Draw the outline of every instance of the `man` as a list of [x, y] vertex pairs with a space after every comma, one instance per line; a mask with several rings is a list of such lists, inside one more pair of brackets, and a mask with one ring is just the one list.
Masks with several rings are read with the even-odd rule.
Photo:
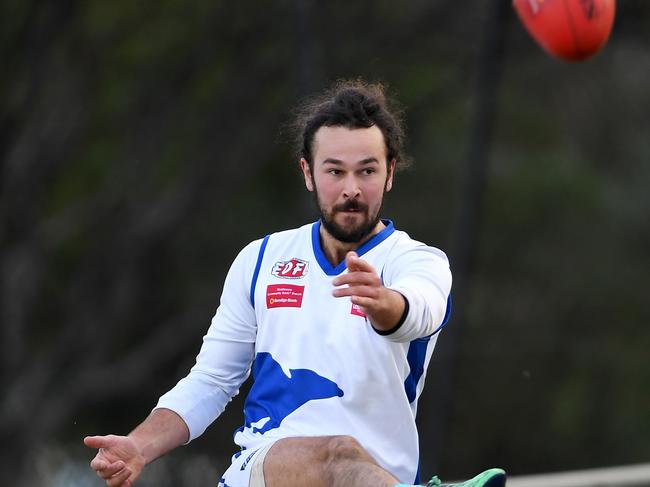
[[[299, 118], [300, 164], [306, 187], [314, 195], [320, 215], [318, 222], [256, 240], [240, 251], [226, 278], [221, 301], [191, 373], [160, 399], [150, 416], [127, 436], [86, 437], [85, 444], [100, 449], [90, 466], [112, 487], [133, 485], [145, 465], [168, 451], [199, 436], [222, 411], [252, 369], [254, 381], [244, 407], [245, 423], [234, 436], [241, 449], [219, 482], [219, 487], [386, 486], [412, 485], [418, 482], [418, 438], [415, 423], [416, 403], [424, 385], [424, 375], [439, 332], [449, 316], [451, 276], [444, 252], [413, 240], [380, 216], [384, 194], [392, 189], [394, 171], [401, 163], [402, 128], [396, 116], [390, 111], [381, 86], [355, 82], [341, 82], [323, 96], [307, 105]], [[467, 482], [470, 487], [502, 487], [505, 483], [505, 473], [493, 468]], [[436, 477], [427, 485], [440, 485]]]

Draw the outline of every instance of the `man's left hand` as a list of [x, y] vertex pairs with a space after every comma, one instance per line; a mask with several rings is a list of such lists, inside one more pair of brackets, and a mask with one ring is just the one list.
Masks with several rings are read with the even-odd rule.
[[377, 330], [384, 331], [390, 330], [396, 325], [403, 313], [405, 306], [404, 298], [401, 294], [383, 286], [381, 279], [374, 268], [366, 261], [361, 258], [353, 251], [347, 253], [345, 261], [348, 272], [334, 279], [333, 283], [336, 287], [331, 294], [336, 297], [350, 296], [352, 303], [358, 305]]

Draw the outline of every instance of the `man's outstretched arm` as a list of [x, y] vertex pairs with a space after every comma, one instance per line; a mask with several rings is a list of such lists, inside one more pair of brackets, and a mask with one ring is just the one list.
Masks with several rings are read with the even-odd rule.
[[422, 245], [416, 250], [403, 254], [398, 265], [392, 265], [401, 271], [396, 275], [395, 271], [388, 271], [389, 287], [385, 287], [381, 278], [373, 267], [354, 252], [349, 252], [346, 256], [346, 265], [348, 272], [339, 276], [333, 280], [335, 297], [349, 296], [353, 304], [359, 305], [376, 331], [394, 341], [403, 342], [430, 335], [440, 328], [446, 314], [451, 283], [451, 275], [446, 257], [441, 251]]
[[104, 436], [88, 436], [83, 441], [88, 447], [100, 449], [90, 464], [100, 478], [104, 479], [109, 487], [131, 487], [140, 475], [145, 466], [176, 447], [186, 443], [189, 439], [189, 431], [185, 422], [174, 412], [168, 409], [155, 409], [146, 419], [127, 436], [108, 435]]

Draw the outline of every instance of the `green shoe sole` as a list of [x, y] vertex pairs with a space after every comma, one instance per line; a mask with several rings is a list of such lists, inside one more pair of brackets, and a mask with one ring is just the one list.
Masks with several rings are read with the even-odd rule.
[[427, 487], [505, 487], [506, 483], [506, 474], [504, 470], [499, 468], [493, 468], [485, 471], [466, 481], [458, 483], [443, 483], [435, 476], [427, 485]]

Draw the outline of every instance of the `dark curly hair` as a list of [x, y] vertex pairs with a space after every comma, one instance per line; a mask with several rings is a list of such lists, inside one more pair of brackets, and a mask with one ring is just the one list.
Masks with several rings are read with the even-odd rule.
[[357, 128], [368, 128], [375, 125], [381, 130], [386, 145], [387, 163], [395, 159], [397, 170], [410, 166], [410, 160], [401, 152], [405, 136], [401, 117], [402, 111], [396, 102], [386, 97], [383, 85], [379, 83], [370, 84], [362, 80], [343, 80], [336, 83], [322, 94], [310, 99], [298, 107], [293, 129], [297, 155], [305, 159], [311, 168], [313, 163], [312, 147], [315, 135], [321, 126], [341, 126], [352, 129]]

